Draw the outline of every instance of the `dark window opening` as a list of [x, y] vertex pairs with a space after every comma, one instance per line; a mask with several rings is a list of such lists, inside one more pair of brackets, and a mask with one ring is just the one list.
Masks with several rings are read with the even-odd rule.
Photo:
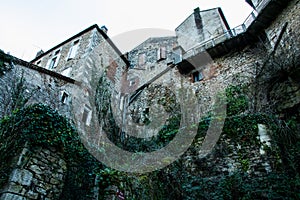
[[61, 98], [61, 102], [65, 104], [67, 103], [69, 95], [65, 92], [63, 92]]
[[192, 80], [193, 82], [197, 82], [203, 80], [204, 77], [203, 76], [202, 72], [197, 71], [193, 73], [192, 74]]
[[57, 50], [54, 55], [58, 55], [60, 52], [60, 50]]
[[50, 62], [49, 67], [49, 69], [53, 69], [55, 65], [57, 58], [58, 57], [53, 57]]

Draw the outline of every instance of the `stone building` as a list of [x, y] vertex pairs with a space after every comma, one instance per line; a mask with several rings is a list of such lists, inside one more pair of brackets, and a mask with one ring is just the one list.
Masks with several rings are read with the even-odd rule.
[[[93, 96], [100, 76], [105, 72], [108, 72], [110, 80], [115, 83], [119, 81], [122, 74], [119, 68], [127, 69], [128, 62], [113, 43], [108, 37], [105, 32], [96, 25], [94, 25], [77, 34], [51, 49], [43, 53], [39, 53], [33, 61], [29, 63], [17, 58], [12, 58], [12, 63], [13, 67], [7, 71], [0, 77], [1, 87], [1, 117], [8, 115], [17, 108], [14, 105], [14, 93], [22, 92], [22, 98], [29, 99], [25, 103], [28, 105], [38, 103], [44, 104], [59, 112], [63, 116], [75, 122], [82, 133], [91, 126], [92, 115], [95, 115], [95, 109], [89, 102], [94, 100]], [[23, 150], [20, 155], [13, 159], [10, 164], [14, 169], [11, 174], [5, 187], [1, 188], [0, 197], [1, 200], [16, 199], [58, 199], [63, 189], [67, 168], [62, 149], [53, 147], [29, 147], [25, 141]]]
[[221, 8], [217, 8], [206, 10], [200, 10], [200, 8], [196, 8], [193, 14], [186, 19], [175, 29], [176, 35], [178, 39], [178, 42], [182, 48], [186, 51], [200, 43], [202, 43], [212, 38], [216, 38], [216, 37], [225, 33], [229, 33], [230, 28], [224, 15]]
[[[0, 88], [9, 84], [10, 77], [20, 77], [22, 69], [31, 89], [38, 89], [29, 103], [40, 102], [53, 105], [52, 107], [67, 117], [73, 120], [82, 137], [82, 141], [87, 148], [98, 145], [102, 142], [101, 131], [102, 125], [106, 123], [105, 119], [99, 119], [99, 110], [104, 108], [100, 106], [106, 102], [104, 91], [110, 96], [109, 106], [122, 133], [141, 130], [148, 137], [154, 137], [159, 128], [149, 125], [149, 121], [164, 121], [151, 116], [151, 112], [156, 109], [167, 119], [177, 115], [178, 109], [178, 104], [191, 102], [178, 100], [183, 89], [192, 92], [196, 99], [189, 98], [197, 103], [197, 109], [190, 113], [202, 117], [214, 110], [217, 95], [225, 91], [229, 85], [254, 84], [258, 77], [257, 71], [265, 68], [271, 54], [275, 54], [277, 49], [294, 50], [295, 57], [299, 60], [299, 1], [295, 0], [288, 1], [282, 0], [278, 1], [261, 0], [259, 1], [246, 1], [256, 8], [240, 26], [230, 29], [220, 8], [201, 11], [197, 8], [186, 20], [175, 29], [176, 37], [166, 37], [150, 38], [124, 55], [120, 52], [107, 35], [105, 27], [100, 28], [95, 24], [45, 52], [41, 53], [29, 64], [18, 59], [13, 71], [0, 78]], [[55, 149], [38, 149], [26, 166], [19, 162], [15, 162], [15, 169], [11, 175], [10, 181], [0, 194], [0, 200], [21, 199], [31, 199], [58, 197], [63, 185], [63, 180], [66, 169], [62, 157], [62, 153]], [[284, 115], [285, 111], [293, 109], [299, 115], [300, 98], [299, 93], [299, 69], [295, 68], [291, 79], [279, 81], [269, 87], [269, 95], [265, 90], [256, 97], [249, 95], [251, 101], [250, 109], [259, 112], [266, 108], [271, 101], [277, 102], [276, 112]], [[217, 173], [226, 172], [230, 173], [242, 166], [238, 158], [240, 145], [221, 136], [219, 140], [233, 149], [226, 159], [217, 159], [212, 155], [208, 155], [207, 164], [200, 173], [207, 177], [215, 176], [206, 171], [217, 164]], [[250, 153], [247, 173], [260, 175], [273, 170], [271, 161], [261, 151], [262, 146], [247, 145], [243, 146]], [[40, 168], [49, 169], [45, 166], [35, 167], [36, 161], [50, 155], [53, 159], [54, 171], [50, 178], [51, 182], [36, 178], [41, 174]], [[99, 84], [104, 76], [109, 86], [99, 95]], [[42, 185], [42, 181], [56, 194], [48, 194], [44, 188], [34, 188], [35, 184]], [[196, 164], [186, 156], [186, 165], [195, 170]], [[20, 158], [29, 152], [25, 146]], [[100, 104], [95, 101], [95, 97], [102, 97]], [[7, 108], [0, 105], [1, 112]], [[1, 93], [0, 98], [5, 99], [4, 93]], [[151, 111], [153, 105], [159, 106]], [[286, 92], [283, 88], [290, 88]], [[265, 127], [259, 123], [258, 127]]]

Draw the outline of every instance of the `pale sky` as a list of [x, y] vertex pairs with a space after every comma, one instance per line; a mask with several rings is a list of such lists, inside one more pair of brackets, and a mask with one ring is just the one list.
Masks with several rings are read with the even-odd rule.
[[[0, 49], [22, 59], [29, 61], [35, 57], [36, 52], [42, 49], [45, 51], [92, 25], [97, 23], [100, 27], [104, 24], [108, 29], [108, 35], [124, 53], [137, 45], [149, 36], [161, 36], [173, 34], [175, 28], [189, 16], [197, 6], [202, 10], [218, 7], [221, 7], [228, 22], [231, 28], [242, 24], [246, 17], [251, 13], [252, 9], [244, 0], [142, 0], [126, 0], [128, 1], [116, 0], [0, 0], [0, 22], [1, 26], [0, 35]], [[127, 46], [123, 47], [119, 40], [122, 38], [126, 38]], [[144, 38], [139, 40], [137, 34], [143, 35]], [[150, 34], [146, 36], [145, 32]], [[130, 45], [127, 41], [131, 41]], [[120, 37], [125, 35], [127, 37]]]

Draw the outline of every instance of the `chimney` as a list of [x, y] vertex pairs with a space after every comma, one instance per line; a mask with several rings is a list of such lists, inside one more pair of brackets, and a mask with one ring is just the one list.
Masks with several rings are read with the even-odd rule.
[[199, 13], [200, 12], [200, 8], [198, 7], [194, 9], [194, 13]]
[[44, 52], [45, 51], [41, 50], [37, 52], [36, 57], [37, 57], [43, 54]]
[[106, 26], [104, 24], [100, 29], [105, 33], [107, 34], [108, 30]]

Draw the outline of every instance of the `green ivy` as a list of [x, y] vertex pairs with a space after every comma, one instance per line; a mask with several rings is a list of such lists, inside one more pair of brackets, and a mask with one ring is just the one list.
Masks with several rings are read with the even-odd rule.
[[231, 86], [227, 87], [225, 91], [226, 95], [227, 103], [227, 116], [232, 116], [240, 114], [246, 111], [248, 107], [248, 102], [249, 104], [247, 97], [245, 93], [245, 86], [239, 85], [235, 86]]
[[14, 111], [11, 116], [7, 116], [0, 120], [0, 159], [1, 163], [0, 172], [0, 187], [7, 183], [7, 179], [12, 169], [10, 162], [5, 161], [11, 160], [24, 147], [24, 143], [27, 142], [29, 147], [33, 148], [39, 146], [47, 148], [51, 146], [60, 149], [64, 152], [64, 157], [67, 163], [68, 168], [66, 181], [61, 199], [86, 199], [88, 195], [92, 194], [91, 190], [94, 183], [95, 174], [102, 166], [97, 160], [90, 155], [81, 142], [75, 128], [65, 117], [61, 116], [58, 112], [43, 104], [36, 104], [20, 109]]

